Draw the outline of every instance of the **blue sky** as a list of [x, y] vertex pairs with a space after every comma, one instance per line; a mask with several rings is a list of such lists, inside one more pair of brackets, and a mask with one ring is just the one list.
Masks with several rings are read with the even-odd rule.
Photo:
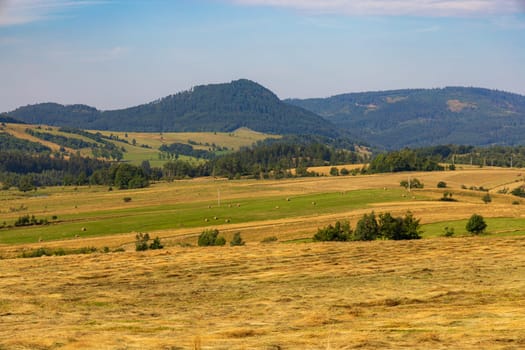
[[104, 110], [137, 105], [202, 84], [224, 82], [242, 78], [255, 80], [273, 91], [280, 97], [327, 97], [338, 93], [406, 88], [428, 88], [450, 86], [477, 86], [525, 94], [525, 0], [238, 0], [0, 0], [0, 111], [8, 111], [22, 105], [51, 101], [65, 104], [84, 103]]

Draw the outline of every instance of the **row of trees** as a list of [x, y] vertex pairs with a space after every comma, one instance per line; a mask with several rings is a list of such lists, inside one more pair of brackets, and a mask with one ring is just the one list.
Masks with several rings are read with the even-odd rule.
[[348, 221], [340, 222], [338, 221], [333, 225], [318, 229], [318, 231], [313, 237], [313, 241], [369, 241], [379, 239], [400, 240], [421, 239], [420, 219], [416, 219], [411, 212], [407, 212], [404, 217], [394, 217], [388, 212], [377, 215], [373, 212], [365, 215], [357, 222], [355, 230], [353, 231]]

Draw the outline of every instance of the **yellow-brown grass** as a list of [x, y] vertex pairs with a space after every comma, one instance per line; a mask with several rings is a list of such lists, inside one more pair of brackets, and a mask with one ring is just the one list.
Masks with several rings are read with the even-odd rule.
[[330, 244], [252, 244], [242, 247], [202, 248], [170, 248], [162, 251], [6, 260], [0, 260], [0, 348], [12, 349], [370, 349], [522, 349], [525, 345], [525, 238], [463, 238], [399, 242], [338, 243]]

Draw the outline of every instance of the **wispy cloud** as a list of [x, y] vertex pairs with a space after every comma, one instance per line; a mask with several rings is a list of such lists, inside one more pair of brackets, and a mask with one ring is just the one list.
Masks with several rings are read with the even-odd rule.
[[452, 17], [493, 15], [525, 13], [525, 6], [523, 0], [321, 0], [227, 0], [236, 4], [245, 5], [280, 7], [290, 8], [317, 14], [373, 15], [400, 16], [429, 16], [433, 17], [444, 16], [452, 16]]
[[104, 3], [107, 1], [87, 0], [0, 0], [0, 27], [19, 25], [40, 21], [48, 20], [72, 10], [80, 7]]

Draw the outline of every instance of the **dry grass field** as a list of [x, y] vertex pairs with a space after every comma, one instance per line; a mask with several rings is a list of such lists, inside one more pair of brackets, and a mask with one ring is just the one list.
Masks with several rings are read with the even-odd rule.
[[[46, 227], [0, 229], [0, 349], [387, 349], [525, 349], [525, 202], [497, 190], [523, 185], [523, 175], [518, 169], [468, 168], [445, 172], [289, 179], [274, 181], [199, 179], [156, 184], [142, 190], [110, 191], [103, 187], [49, 188], [26, 194], [13, 191], [0, 191], [0, 220], [11, 222], [24, 213], [46, 218], [56, 214], [60, 220]], [[438, 237], [445, 224], [456, 227], [457, 238], [435, 238], [403, 242], [297, 243], [313, 236], [317, 228], [347, 218], [353, 227], [360, 216], [373, 210], [401, 215], [410, 210], [423, 222], [424, 237]], [[27, 259], [17, 258], [23, 251], [39, 248], [77, 248], [92, 247], [124, 248], [125, 252], [58, 256]], [[216, 227], [229, 240], [234, 232], [241, 232], [247, 246], [195, 248], [198, 234], [206, 227]], [[158, 251], [134, 252], [135, 232], [147, 227], [151, 236], [160, 236], [166, 248]], [[464, 223], [473, 212], [484, 215], [489, 223], [488, 234], [479, 237], [465, 236]], [[409, 177], [421, 179], [426, 188], [409, 192], [400, 188], [399, 182]], [[471, 186], [489, 188], [493, 201], [489, 204], [482, 203], [483, 192], [462, 189]], [[453, 192], [458, 202], [439, 202], [444, 191]], [[263, 244], [262, 238], [276, 236], [278, 242]], [[447, 181], [447, 189], [435, 188], [438, 181]], [[217, 214], [221, 220], [203, 221]], [[133, 200], [125, 204], [122, 198], [128, 196]], [[222, 204], [218, 208], [219, 190]], [[194, 245], [181, 248], [181, 243]]]
[[0, 349], [524, 349], [525, 343], [525, 239], [521, 237], [492, 239], [470, 237], [399, 242], [288, 244], [250, 244], [240, 247], [194, 248], [169, 248], [161, 251], [100, 254], [8, 260], [0, 260]]

